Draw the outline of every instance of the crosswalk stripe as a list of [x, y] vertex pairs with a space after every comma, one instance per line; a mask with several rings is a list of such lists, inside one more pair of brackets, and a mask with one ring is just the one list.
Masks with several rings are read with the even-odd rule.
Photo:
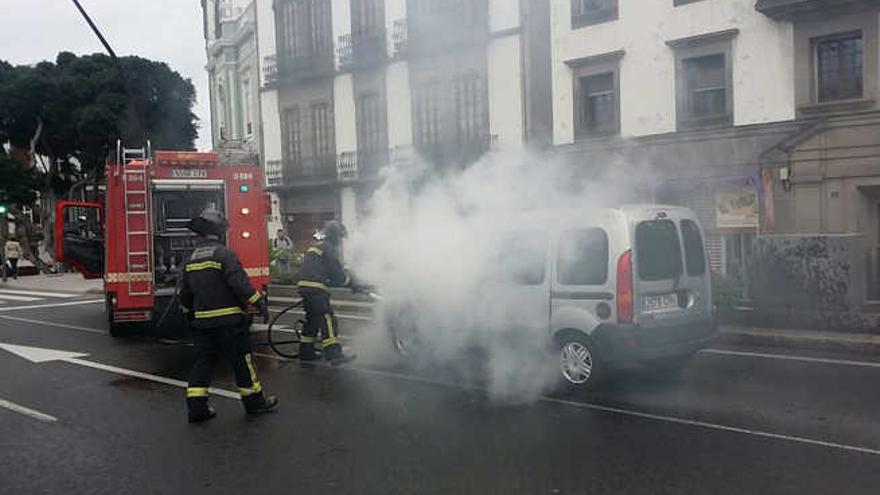
[[72, 297], [76, 297], [77, 294], [66, 293], [58, 292], [46, 292], [40, 291], [4, 289], [0, 289], [0, 294], [5, 294], [26, 296], [49, 297], [67, 298]]
[[27, 302], [31, 302], [41, 300], [41, 298], [18, 296], [8, 295], [4, 294], [0, 294], [0, 301], [6, 301]]

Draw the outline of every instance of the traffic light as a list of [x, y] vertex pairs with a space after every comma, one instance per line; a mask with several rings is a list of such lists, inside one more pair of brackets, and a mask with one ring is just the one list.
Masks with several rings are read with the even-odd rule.
[[6, 205], [0, 204], [0, 215], [6, 214], [8, 211], [8, 209]]

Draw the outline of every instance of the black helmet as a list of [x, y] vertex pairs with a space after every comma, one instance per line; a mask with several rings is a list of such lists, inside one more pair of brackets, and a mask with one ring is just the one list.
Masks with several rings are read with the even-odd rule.
[[333, 244], [337, 244], [348, 235], [347, 228], [341, 222], [334, 220], [326, 222], [319, 236], [320, 240], [325, 240]]
[[195, 233], [205, 236], [210, 235], [222, 236], [228, 230], [229, 225], [222, 213], [214, 209], [209, 208], [202, 211], [199, 217], [191, 219], [186, 226]]

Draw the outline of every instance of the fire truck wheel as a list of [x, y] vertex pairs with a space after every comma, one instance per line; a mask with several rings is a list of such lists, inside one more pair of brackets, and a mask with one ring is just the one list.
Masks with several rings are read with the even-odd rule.
[[127, 325], [114, 322], [114, 309], [111, 295], [108, 295], [105, 301], [105, 308], [108, 321], [108, 328], [109, 332], [112, 337], [121, 337], [127, 335], [128, 327]]

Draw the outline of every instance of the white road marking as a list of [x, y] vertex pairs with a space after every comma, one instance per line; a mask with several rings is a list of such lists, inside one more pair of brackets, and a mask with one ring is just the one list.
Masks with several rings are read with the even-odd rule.
[[58, 307], [73, 306], [90, 304], [101, 303], [105, 303], [104, 299], [91, 299], [89, 300], [74, 301], [68, 302], [56, 303], [52, 303], [40, 305], [14, 306], [15, 307], [0, 307], [0, 312], [5, 312], [18, 310], [35, 309]]
[[0, 319], [28, 323], [50, 326], [75, 330], [104, 335], [108, 333], [107, 331], [93, 328], [66, 324], [47, 321], [2, 315], [0, 315]]
[[53, 292], [47, 292], [26, 290], [10, 289], [0, 289], [0, 294], [24, 295], [25, 296], [50, 297], [64, 298], [75, 297], [78, 295], [71, 293]]
[[42, 299], [38, 297], [29, 297], [14, 295], [8, 295], [0, 292], [0, 301], [28, 302], [38, 301]]
[[[817, 446], [840, 450], [880, 456], [880, 449], [876, 449], [820, 440], [798, 436], [781, 434], [696, 420], [612, 407], [597, 404], [572, 401], [545, 396], [541, 396], [536, 400], [540, 402], [598, 411], [650, 420], [677, 424], [714, 430]], [[486, 392], [485, 388], [477, 386], [472, 386], [392, 372], [357, 367], [349, 365], [334, 367], [329, 364], [318, 362], [313, 365], [329, 368], [334, 368], [363, 374], [400, 379], [464, 390]], [[259, 356], [282, 361], [293, 361], [287, 358], [261, 353], [254, 353]]]
[[[10, 344], [0, 344], [0, 348], [35, 363], [42, 363], [59, 361], [109, 372], [186, 389], [188, 386], [187, 382], [161, 376], [149, 374], [85, 360], [81, 359], [89, 354]], [[208, 390], [211, 394], [237, 400], [241, 398], [238, 393], [212, 387]]]
[[840, 365], [875, 368], [880, 368], [880, 362], [861, 361], [803, 356], [780, 354], [764, 353], [716, 349], [703, 349], [701, 353], [738, 357], [745, 357], [782, 360], [815, 363]]
[[55, 422], [59, 420], [55, 417], [15, 403], [2, 399], [0, 399], [0, 407], [1, 407], [14, 412], [31, 417], [31, 418], [46, 422]]

